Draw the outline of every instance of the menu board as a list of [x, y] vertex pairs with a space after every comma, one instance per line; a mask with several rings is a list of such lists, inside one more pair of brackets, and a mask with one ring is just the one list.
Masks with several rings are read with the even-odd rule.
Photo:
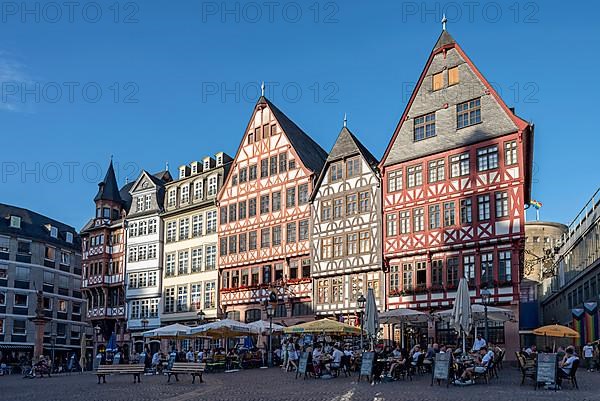
[[300, 358], [299, 357], [298, 368], [296, 374], [296, 378], [300, 375], [305, 376], [306, 374], [308, 362], [309, 354], [308, 352], [302, 352]]
[[438, 353], [435, 355], [435, 359], [433, 373], [433, 379], [440, 380], [448, 380], [449, 376], [450, 360], [450, 353]]
[[537, 358], [537, 383], [556, 383], [557, 365], [557, 354], [538, 353]]
[[360, 372], [360, 376], [371, 376], [373, 369], [373, 365], [375, 356], [375, 352], [363, 352], [362, 355], [361, 367]]

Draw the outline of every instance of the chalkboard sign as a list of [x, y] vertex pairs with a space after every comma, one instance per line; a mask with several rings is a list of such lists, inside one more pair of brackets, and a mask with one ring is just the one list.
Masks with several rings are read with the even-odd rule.
[[307, 352], [302, 352], [300, 358], [299, 357], [298, 368], [296, 374], [296, 378], [300, 375], [306, 378], [307, 366], [308, 365], [309, 353]]
[[362, 354], [362, 358], [359, 378], [359, 382], [362, 376], [367, 376], [369, 379], [372, 374], [373, 370], [373, 366], [375, 357], [375, 353], [373, 352], [363, 352]]
[[451, 354], [447, 353], [438, 353], [435, 355], [434, 366], [432, 373], [432, 386], [434, 380], [438, 380], [438, 385], [441, 380], [446, 380], [449, 385], [450, 368]]
[[537, 358], [537, 383], [556, 384], [557, 366], [557, 354], [538, 353]]

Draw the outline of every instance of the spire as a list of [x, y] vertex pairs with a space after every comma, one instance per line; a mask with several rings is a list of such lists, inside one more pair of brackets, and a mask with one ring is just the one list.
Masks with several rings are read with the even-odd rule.
[[344, 114], [343, 127], [347, 127], [347, 115], [346, 113]]
[[112, 201], [120, 203], [122, 202], [119, 192], [119, 188], [117, 182], [112, 160], [112, 155], [111, 160], [105, 176], [104, 180], [98, 184], [99, 188], [98, 192], [94, 200], [95, 201], [103, 200]]
[[169, 171], [169, 163], [170, 162], [166, 161], [165, 166], [165, 171], [169, 172], [167, 171]]
[[261, 96], [264, 97], [265, 95], [265, 85], [264, 81], [262, 81], [261, 86]]
[[442, 27], [443, 31], [446, 31], [446, 25], [447, 19], [445, 15], [445, 12], [443, 15], [442, 21], [441, 19]]

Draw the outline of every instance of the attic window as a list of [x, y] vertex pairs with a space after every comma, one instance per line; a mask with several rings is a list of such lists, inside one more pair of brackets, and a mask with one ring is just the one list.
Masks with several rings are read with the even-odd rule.
[[433, 74], [432, 79], [432, 90], [435, 91], [442, 89], [444, 83], [443, 76], [443, 71], [436, 74]]
[[223, 157], [220, 153], [217, 157], [216, 161], [216, 165], [219, 166], [221, 166], [223, 163]]
[[185, 178], [186, 176], [186, 169], [185, 167], [181, 167], [180, 170], [180, 178]]
[[73, 233], [69, 232], [66, 232], [66, 240], [67, 242], [72, 244], [73, 242]]
[[211, 160], [207, 159], [205, 160], [204, 161], [204, 170], [208, 170], [210, 167], [210, 161]]
[[252, 132], [248, 134], [248, 144], [252, 144], [254, 141], [254, 132], [253, 134]]
[[449, 70], [448, 71], [448, 84], [449, 86], [454, 85], [459, 83], [459, 75], [458, 66], [447, 69]]
[[50, 234], [52, 238], [57, 238], [58, 236], [58, 228], [53, 226], [51, 226], [50, 229]]
[[197, 163], [196, 165], [195, 163], [191, 165], [191, 174], [196, 174], [197, 172]]
[[13, 228], [21, 228], [21, 217], [17, 216], [10, 216], [10, 227]]

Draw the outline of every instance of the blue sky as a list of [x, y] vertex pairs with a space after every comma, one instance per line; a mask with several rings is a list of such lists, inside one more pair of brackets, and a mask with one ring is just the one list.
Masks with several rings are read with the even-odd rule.
[[2, 150], [0, 158], [0, 202], [24, 206], [80, 228], [93, 213], [93, 197], [110, 157], [114, 156], [120, 185], [137, 176], [141, 168], [159, 172], [168, 160], [172, 169], [221, 150], [234, 155], [264, 79], [267, 83], [267, 96], [329, 151], [340, 129], [344, 113], [348, 113], [349, 126], [378, 158], [382, 155], [441, 28], [440, 15], [447, 11], [448, 29], [487, 78], [493, 82], [509, 106], [515, 106], [518, 114], [536, 125], [533, 197], [542, 202], [541, 219], [568, 223], [599, 185], [596, 163], [600, 141], [595, 126], [599, 41], [597, 25], [598, 5], [548, 1], [498, 2], [436, 2], [296, 1], [263, 2], [179, 1], [82, 2], [70, 8], [61, 2], [4, 2], [0, 11], [0, 59]]

